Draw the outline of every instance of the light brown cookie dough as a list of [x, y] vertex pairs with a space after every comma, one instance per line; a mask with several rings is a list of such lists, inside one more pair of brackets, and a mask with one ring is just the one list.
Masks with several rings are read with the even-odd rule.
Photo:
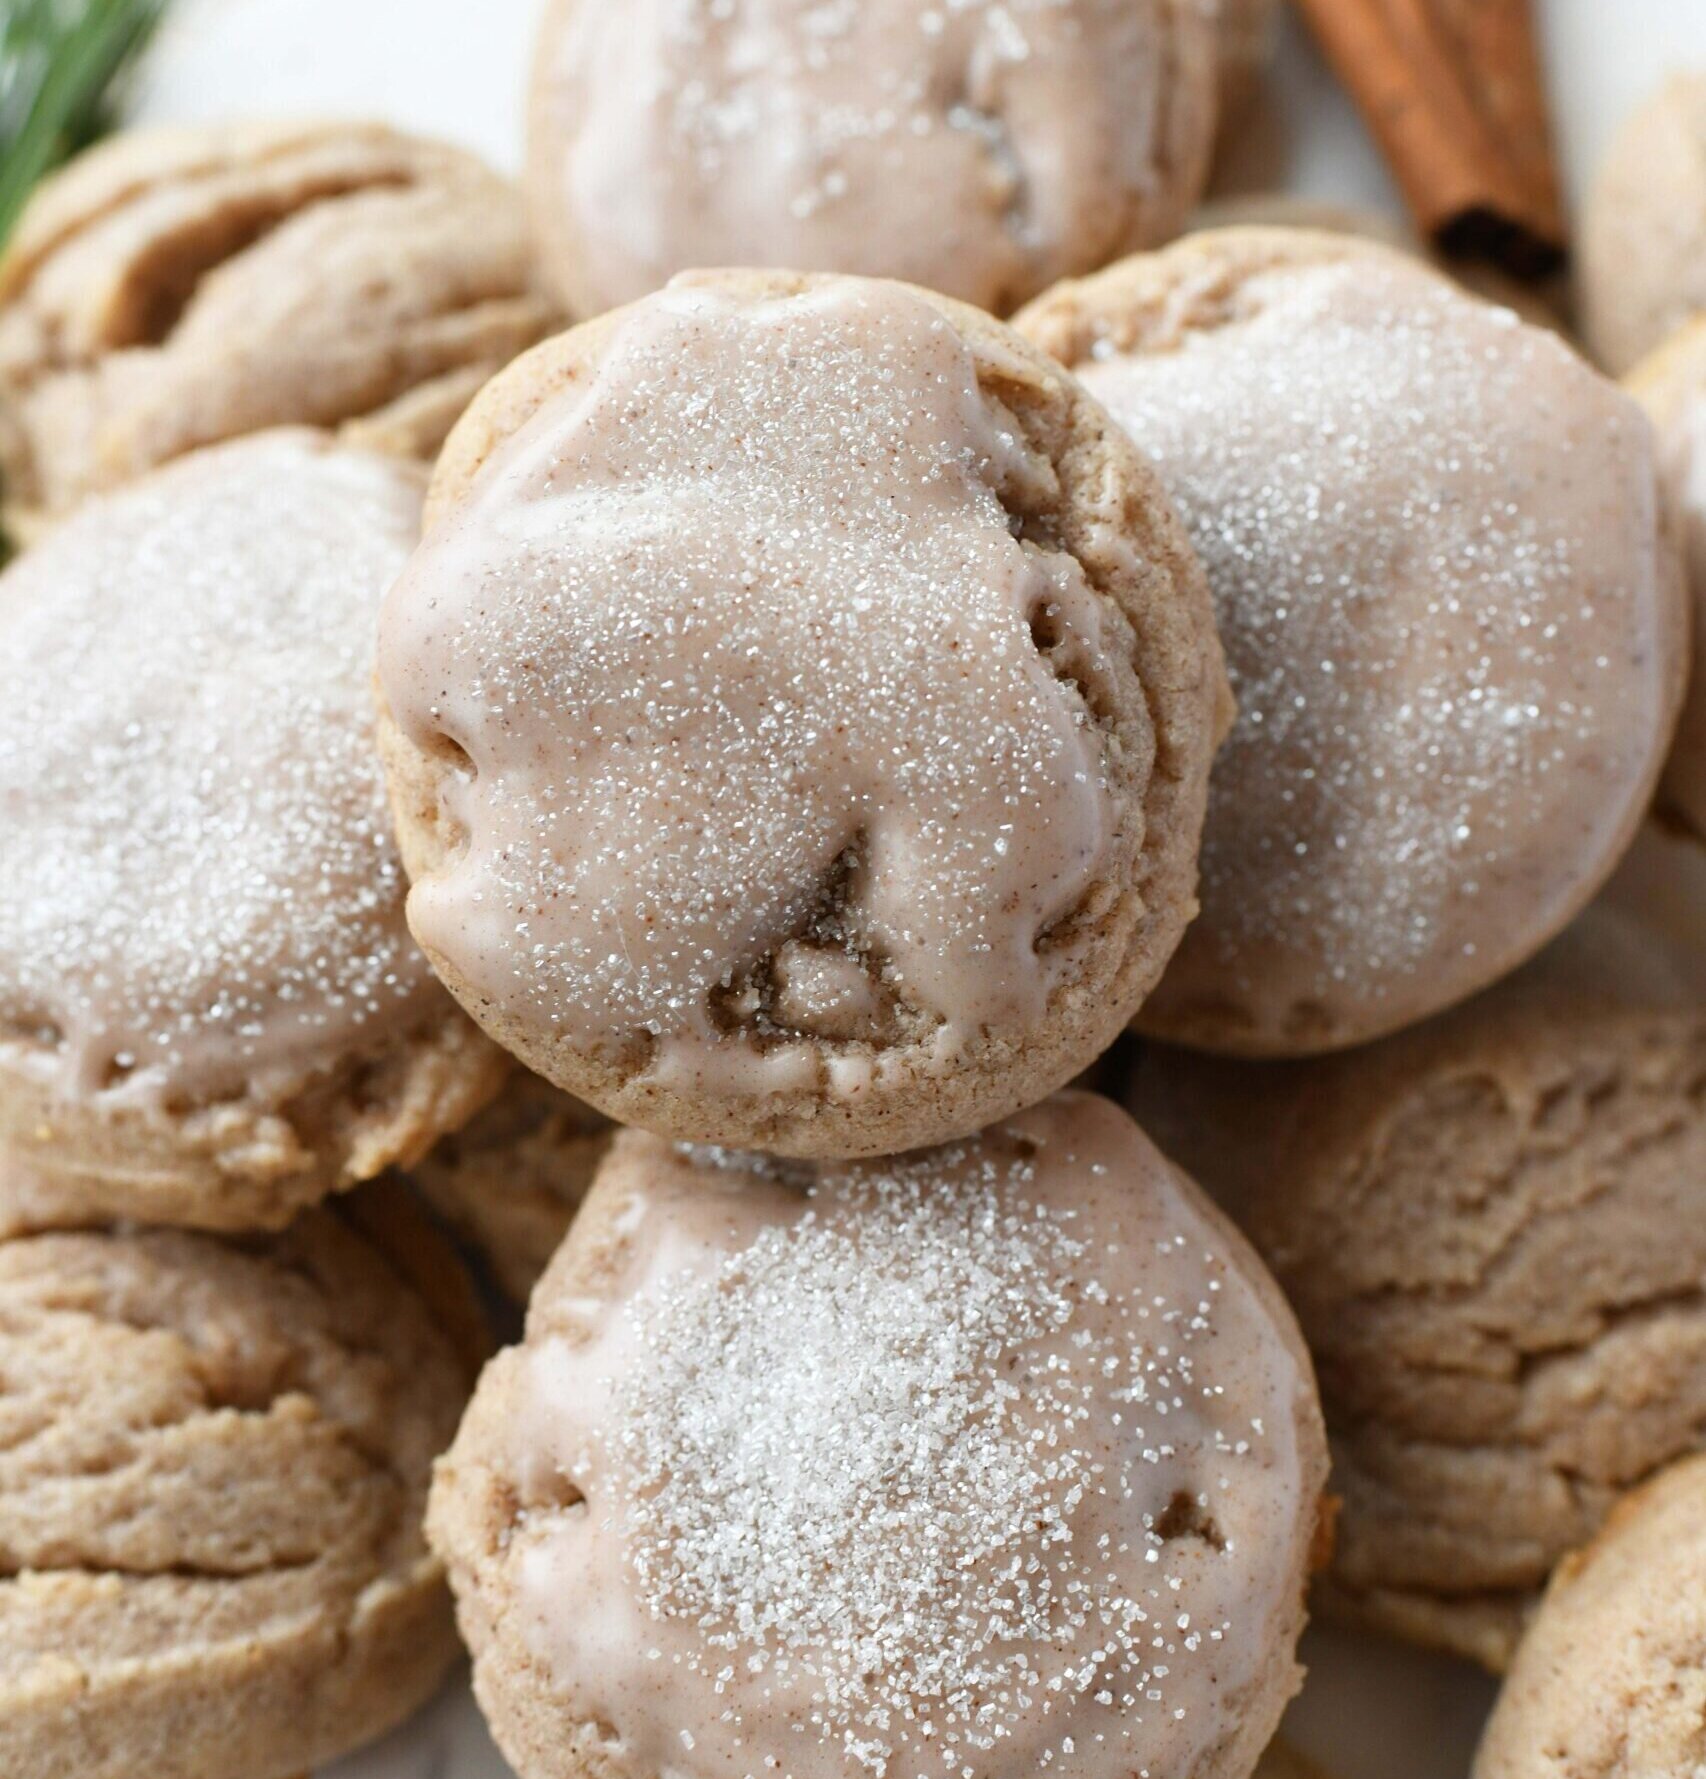
[[403, 924], [404, 880], [390, 834], [372, 728], [371, 683], [374, 613], [417, 535], [423, 476], [416, 467], [288, 429], [196, 453], [78, 512], [0, 575], [0, 810], [0, 1139], [57, 1189], [63, 1215], [238, 1228], [280, 1226], [300, 1205], [417, 1156], [495, 1092], [507, 1065], [438, 987]]
[[1675, 1465], [1622, 1500], [1591, 1544], [1563, 1562], [1514, 1661], [1476, 1757], [1473, 1779], [1696, 1779], [1706, 1765], [1706, 1460], [1697, 1457]]
[[1089, 1779], [1147, 1771], [1219, 1779], [1250, 1773], [1300, 1675], [1294, 1655], [1326, 1461], [1308, 1360], [1280, 1296], [1237, 1234], [1109, 1101], [1067, 1093], [954, 1147], [835, 1170], [679, 1147], [634, 1131], [620, 1134], [566, 1243], [533, 1297], [527, 1339], [490, 1366], [433, 1490], [428, 1534], [447, 1562], [487, 1721], [522, 1779], [617, 1779], [775, 1772], [805, 1779], [1031, 1775], [1058, 1767]]
[[464, 1129], [442, 1139], [409, 1176], [434, 1208], [487, 1256], [500, 1285], [514, 1298], [524, 1303], [567, 1232], [614, 1135], [614, 1127], [601, 1114], [536, 1077], [519, 1071], [496, 1099]]
[[1582, 332], [1596, 358], [1615, 375], [1622, 375], [1706, 306], [1706, 74], [1675, 74], [1620, 128], [1589, 192], [1578, 242], [1578, 294]]
[[1198, 1175], [1251, 1235], [1296, 1309], [1320, 1373], [1341, 1505], [1333, 1565], [1317, 1597], [1332, 1612], [1503, 1668], [1555, 1562], [1594, 1533], [1620, 1492], [1701, 1443], [1706, 1414], [1706, 881], [1699, 848], [1649, 831], [1609, 894], [1523, 972], [1451, 1013], [1367, 1048], [1307, 1063], [1233, 1063], [1150, 1045], [1139, 1065], [1131, 1105], [1165, 1150]]
[[359, 442], [429, 459], [480, 384], [549, 329], [554, 310], [535, 280], [518, 194], [466, 152], [368, 123], [249, 123], [125, 131], [86, 153], [39, 188], [0, 262], [0, 465], [8, 523], [29, 535], [85, 497], [198, 447], [279, 424], [348, 425]]
[[416, 1294], [417, 1269], [392, 1264], [389, 1237], [412, 1251], [432, 1238], [388, 1200], [360, 1232], [343, 1211], [311, 1210], [283, 1235], [242, 1242], [189, 1233], [111, 1229], [0, 1240], [0, 1770], [15, 1779], [287, 1779], [384, 1731], [427, 1699], [453, 1661], [457, 1647], [441, 1571], [420, 1529], [432, 1459], [451, 1441], [472, 1372], [439, 1327], [445, 1308]]
[[535, 49], [529, 113], [527, 195], [547, 266], [574, 314], [586, 317], [653, 292], [679, 271], [706, 266], [780, 266], [905, 279], [1003, 314], [1056, 279], [1170, 237], [1203, 191], [1216, 123], [1216, 29], [1209, 0], [695, 0], [651, 0], [615, 7], [598, 0], [557, 0], [547, 9]]
[[1273, 60], [1281, 15], [1281, 0], [1209, 0], [1215, 17], [1220, 123], [1223, 128], [1236, 121], [1252, 100], [1261, 79]]
[[1144, 1032], [1230, 1053], [1285, 1055], [1329, 1050], [1395, 1030], [1465, 997], [1528, 958], [1582, 907], [1625, 849], [1651, 795], [1680, 705], [1687, 631], [1679, 550], [1661, 507], [1654, 435], [1636, 405], [1553, 337], [1465, 294], [1412, 260], [1370, 243], [1294, 230], [1237, 229], [1195, 236], [1044, 296], [1016, 324], [1072, 367], [1159, 468], [1207, 565], [1240, 718], [1216, 765], [1202, 856], [1202, 912], [1139, 1018]]
[[1693, 652], [1690, 689], [1660, 789], [1661, 804], [1706, 842], [1706, 317], [1705, 313], [1632, 371], [1625, 384], [1647, 410], [1658, 432], [1662, 465], [1676, 523], [1682, 532], [1693, 613]]
[[971, 1130], [1062, 1085], [1105, 1049], [1158, 976], [1190, 915], [1208, 766], [1226, 714], [1223, 674], [1202, 575], [1157, 482], [1110, 422], [1049, 359], [979, 312], [909, 287], [861, 279], [711, 273], [546, 344], [487, 387], [449, 442], [432, 485], [427, 538], [385, 603], [380, 638], [381, 724], [416, 936], [467, 1011], [533, 1070], [620, 1121], [686, 1138], [819, 1156], [893, 1152]]

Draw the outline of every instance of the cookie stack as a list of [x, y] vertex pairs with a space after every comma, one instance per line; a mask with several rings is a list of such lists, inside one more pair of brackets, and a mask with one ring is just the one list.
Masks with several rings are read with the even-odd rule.
[[[1516, 1669], [1486, 1771], [1531, 1774], [1575, 1647], [1632, 1616], [1628, 1589], [1701, 1491], [1687, 1466], [1616, 1503], [1700, 1440], [1706, 1369], [1693, 1186], [1706, 1155], [1706, 947], [1691, 920], [1696, 780], [1681, 520], [1648, 414], [1562, 342], [1398, 248], [1333, 230], [1243, 225], [1175, 236], [1202, 191], [1220, 94], [1249, 79], [1250, 23], [1183, 0], [592, 6], [547, 8], [534, 73], [527, 203], [461, 153], [371, 127], [267, 125], [116, 139], [42, 190], [0, 268], [0, 462], [23, 551], [0, 584], [0, 1510], [0, 1765], [7, 1774], [283, 1779], [380, 1733], [427, 1697], [454, 1657], [451, 1593], [485, 1717], [521, 1779], [1250, 1778], [1297, 1687], [1305, 1602]], [[486, 1322], [445, 1224], [528, 1319], [469, 1394]], [[1599, 1738], [1641, 1679], [1634, 1654], [1567, 1722]], [[1551, 1570], [1611, 1523], [1522, 1639]], [[1640, 382], [1662, 424], [1678, 383]]]

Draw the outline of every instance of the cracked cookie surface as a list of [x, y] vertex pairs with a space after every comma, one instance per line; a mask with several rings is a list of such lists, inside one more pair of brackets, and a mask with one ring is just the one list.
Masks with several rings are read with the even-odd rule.
[[9, 524], [31, 536], [86, 497], [203, 445], [282, 424], [348, 427], [357, 442], [429, 461], [463, 407], [487, 377], [549, 330], [554, 309], [535, 282], [517, 193], [466, 152], [368, 123], [250, 123], [127, 131], [84, 154], [37, 192], [0, 262], [0, 459]]
[[[1450, 1014], [1341, 1058], [1254, 1066], [1152, 1047], [1136, 1070], [1132, 1109], [1238, 1218], [1289, 1293], [1318, 1365], [1341, 1503], [1333, 1564], [1317, 1594], [1325, 1609], [1504, 1668], [1555, 1563], [1592, 1536], [1621, 1493], [1706, 1440], [1706, 1050], [1697, 911], [1704, 880], [1678, 875], [1698, 847], [1649, 833], [1612, 892], [1524, 971]], [[1647, 897], [1656, 890], [1695, 923], [1687, 951]]]
[[[452, 1663], [456, 1645], [441, 1571], [420, 1533], [431, 1462], [453, 1436], [472, 1370], [438, 1325], [461, 1305], [420, 1296], [420, 1245], [444, 1246], [383, 1194], [370, 1205], [309, 1212], [283, 1235], [239, 1243], [186, 1232], [90, 1230], [0, 1239], [0, 1761], [10, 1779], [285, 1779], [382, 1732], [425, 1700]], [[447, 1250], [437, 1257], [452, 1296], [469, 1288]], [[0, 1204], [8, 1201], [6, 1163], [0, 1160]]]
[[530, 99], [527, 196], [546, 259], [574, 314], [585, 317], [652, 292], [676, 272], [707, 266], [781, 266], [906, 279], [1002, 314], [1056, 279], [1169, 237], [1202, 192], [1216, 119], [1216, 24], [1203, 0], [734, 0], [560, 0], [546, 12], [535, 51]]
[[617, 1119], [685, 1137], [815, 1155], [887, 1152], [971, 1129], [1062, 1084], [1103, 1050], [1156, 978], [1190, 915], [1207, 770], [1227, 707], [1201, 574], [1159, 489], [1105, 417], [1050, 361], [987, 317], [910, 287], [853, 278], [708, 273], [546, 344], [490, 385], [449, 442], [430, 491], [427, 537], [387, 599], [380, 630], [381, 736], [410, 889], [410, 926], [463, 1006], [533, 1070]]

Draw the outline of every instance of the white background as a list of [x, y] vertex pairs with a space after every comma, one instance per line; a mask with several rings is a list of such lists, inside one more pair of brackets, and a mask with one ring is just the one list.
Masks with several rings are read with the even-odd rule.
[[[510, 170], [520, 161], [520, 98], [537, 0], [178, 0], [136, 96], [140, 117], [191, 120], [248, 112], [368, 114], [464, 142]], [[1369, 1638], [1317, 1630], [1305, 1642], [1312, 1678], [1288, 1719], [1287, 1733], [1340, 1779], [1464, 1779], [1493, 1684], [1472, 1670]], [[1540, 0], [1548, 69], [1567, 186], [1577, 202], [1619, 118], [1672, 68], [1706, 64], [1706, 0]], [[1248, 184], [1252, 158], [1272, 186], [1324, 199], [1397, 208], [1392, 188], [1347, 102], [1294, 27], [1283, 38], [1273, 96], [1280, 128], [1258, 153], [1242, 156], [1241, 183]], [[493, 1751], [460, 1681], [403, 1733], [333, 1769], [326, 1779], [504, 1779], [509, 1771]]]

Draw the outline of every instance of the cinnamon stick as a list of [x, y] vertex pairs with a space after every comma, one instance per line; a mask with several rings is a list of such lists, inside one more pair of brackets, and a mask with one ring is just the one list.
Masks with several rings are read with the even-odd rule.
[[1530, 0], [1297, 0], [1300, 11], [1379, 142], [1421, 231], [1446, 252], [1492, 259], [1518, 275], [1534, 276], [1560, 265], [1567, 249], [1567, 237]]

